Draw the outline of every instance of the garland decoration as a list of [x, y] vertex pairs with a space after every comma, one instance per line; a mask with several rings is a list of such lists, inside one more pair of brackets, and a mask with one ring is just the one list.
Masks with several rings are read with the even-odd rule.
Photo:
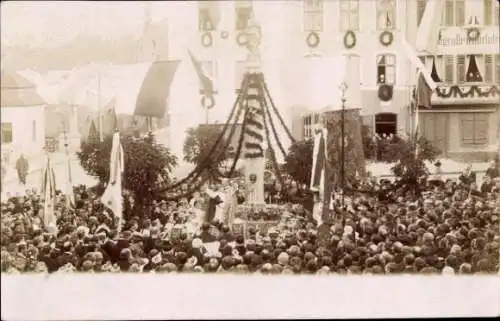
[[378, 96], [380, 100], [386, 102], [391, 100], [393, 96], [393, 87], [392, 85], [382, 84], [379, 87], [378, 92]]
[[201, 42], [202, 46], [206, 48], [208, 47], [212, 47], [213, 41], [212, 35], [210, 32], [206, 32], [202, 34], [201, 38]]
[[239, 46], [245, 46], [248, 40], [247, 37], [246, 33], [242, 32], [239, 32], [236, 37], [236, 41]]
[[[208, 154], [202, 161], [200, 165], [195, 167], [185, 178], [163, 188], [160, 192], [169, 190], [174, 189], [187, 182], [198, 178], [206, 168], [211, 160], [214, 152], [216, 151], [218, 146], [225, 137], [227, 130], [232, 122], [232, 130], [234, 127], [234, 122], [231, 121], [235, 113], [238, 112], [237, 119], [241, 112], [241, 108], [239, 108], [242, 97], [243, 89], [238, 95], [229, 115], [219, 136], [216, 140], [214, 144], [211, 148]], [[245, 77], [242, 81], [242, 88], [246, 88], [248, 81]]]
[[315, 48], [319, 45], [320, 41], [320, 37], [319, 36], [316, 32], [313, 31], [309, 33], [306, 39], [307, 45], [311, 48]]
[[468, 90], [457, 85], [446, 87], [437, 87], [436, 92], [437, 96], [441, 98], [451, 98], [449, 97], [458, 98], [472, 98], [476, 97], [480, 98], [484, 98], [500, 96], [500, 88], [494, 85], [489, 88], [482, 89], [477, 85], [473, 85], [468, 88]]
[[472, 27], [467, 30], [467, 40], [470, 41], [474, 41], [478, 39], [480, 35], [480, 31], [479, 28], [475, 27]]
[[379, 39], [381, 44], [387, 47], [387, 46], [391, 45], [394, 39], [394, 37], [392, 33], [390, 31], [386, 30], [381, 33]]
[[201, 104], [204, 109], [208, 110], [212, 109], [215, 105], [215, 100], [213, 96], [214, 95], [205, 96], [205, 95], [201, 97]]
[[355, 47], [357, 40], [355, 33], [352, 31], [350, 30], [345, 33], [343, 40], [344, 47], [347, 49], [351, 49], [351, 48]]

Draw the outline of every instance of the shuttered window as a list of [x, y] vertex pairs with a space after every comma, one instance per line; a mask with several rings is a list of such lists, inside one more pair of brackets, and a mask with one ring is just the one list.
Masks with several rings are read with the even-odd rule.
[[484, 72], [484, 81], [489, 83], [493, 83], [493, 56], [491, 55], [485, 55], [484, 58], [485, 65]]
[[493, 1], [491, 0], [483, 0], [483, 9], [484, 21], [484, 25], [486, 25], [488, 26], [492, 24], [493, 20]]
[[377, 29], [380, 30], [394, 29], [396, 25], [396, 0], [377, 0], [377, 7], [376, 11], [377, 17]]
[[465, 113], [461, 115], [461, 126], [462, 142], [462, 146], [468, 147], [482, 146], [488, 143], [488, 113]]
[[465, 0], [445, 0], [444, 10], [443, 15], [443, 22], [444, 26], [465, 26]]
[[461, 83], [465, 82], [466, 76], [465, 60], [465, 56], [463, 55], [458, 55], [457, 58], [457, 80], [460, 84]]
[[450, 55], [446, 55], [445, 58], [445, 76], [444, 78], [445, 82], [449, 83], [453, 83], [454, 79], [453, 75], [454, 73], [454, 56]]

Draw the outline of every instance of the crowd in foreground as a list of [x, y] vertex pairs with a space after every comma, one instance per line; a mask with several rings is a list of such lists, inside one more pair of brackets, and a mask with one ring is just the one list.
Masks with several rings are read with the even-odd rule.
[[[481, 274], [498, 273], [500, 246], [499, 220], [500, 210], [500, 180], [497, 170], [489, 173], [482, 182], [476, 182], [473, 173], [466, 171], [456, 181], [435, 179], [422, 182], [422, 194], [417, 197], [408, 191], [393, 191], [390, 200], [380, 200], [377, 193], [356, 193], [348, 198], [350, 204], [343, 210], [337, 200], [333, 205], [332, 217], [341, 218], [319, 226], [302, 204], [282, 203], [282, 214], [278, 224], [264, 232], [251, 227], [245, 235], [232, 231], [229, 222], [203, 221], [205, 197], [200, 193], [178, 202], [155, 202], [151, 210], [140, 214], [130, 212], [119, 233], [116, 228], [116, 218], [102, 206], [98, 196], [90, 189], [81, 186], [76, 192], [76, 209], [67, 209], [64, 195], [57, 193], [58, 234], [54, 235], [46, 233], [43, 225], [42, 198], [32, 189], [24, 196], [12, 197], [1, 206], [1, 268], [3, 273], [45, 272], [55, 273], [78, 271], [87, 273], [116, 272], [176, 273], [181, 272], [214, 273], [300, 274]], [[374, 179], [364, 183], [374, 191], [391, 187], [391, 182], [379, 182]], [[133, 197], [126, 195], [126, 212], [134, 205]]]

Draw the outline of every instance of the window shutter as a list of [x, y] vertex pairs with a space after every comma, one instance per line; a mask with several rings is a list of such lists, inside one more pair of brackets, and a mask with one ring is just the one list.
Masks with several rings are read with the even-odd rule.
[[485, 55], [484, 58], [485, 67], [484, 70], [484, 78], [485, 82], [493, 83], [493, 56], [491, 55]]
[[483, 7], [484, 25], [488, 26], [492, 24], [493, 11], [492, 4], [493, 6], [492, 0], [483, 0]]
[[447, 26], [453, 26], [454, 18], [454, 9], [453, 0], [446, 0], [445, 4], [444, 15], [444, 20], [445, 18], [444, 25]]
[[475, 141], [474, 143], [479, 145], [483, 145], [488, 143], [488, 114], [484, 113], [479, 113], [475, 115], [474, 131], [475, 130], [474, 134], [475, 136]]
[[464, 0], [455, 0], [456, 17], [455, 18], [456, 26], [464, 26], [465, 24], [465, 4]]
[[449, 83], [452, 83], [453, 81], [453, 70], [454, 56], [450, 55], [446, 55], [445, 58], [445, 81]]
[[500, 82], [500, 54], [496, 54], [495, 57], [495, 78], [494, 80], [496, 84], [499, 84]]
[[463, 55], [458, 55], [457, 58], [457, 81], [460, 83], [465, 82], [465, 76], [466, 72], [465, 67], [465, 56]]

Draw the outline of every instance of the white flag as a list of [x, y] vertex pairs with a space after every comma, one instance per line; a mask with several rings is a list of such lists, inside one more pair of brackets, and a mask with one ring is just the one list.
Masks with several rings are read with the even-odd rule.
[[417, 30], [416, 41], [416, 50], [420, 53], [424, 52], [428, 54], [433, 54], [436, 49], [438, 41], [438, 36], [441, 23], [442, 14], [444, 5], [444, 1], [438, 0], [428, 0], [426, 3], [425, 10], [420, 24]]
[[124, 169], [124, 155], [122, 146], [120, 142], [120, 137], [117, 131], [113, 136], [113, 138], [110, 161], [110, 176], [108, 184], [101, 198], [103, 205], [110, 209], [118, 219], [118, 229], [120, 229], [121, 225], [123, 205], [122, 192], [122, 176]]
[[74, 195], [72, 179], [71, 164], [71, 159], [69, 155], [67, 155], [67, 176], [65, 189], [66, 201], [66, 207], [70, 207], [75, 205], [75, 199]]
[[49, 233], [57, 234], [57, 230], [56, 217], [54, 212], [55, 200], [55, 177], [53, 168], [51, 166], [49, 157], [47, 157], [47, 161], [46, 166], [44, 170], [43, 181], [44, 205], [44, 225], [46, 229]]

